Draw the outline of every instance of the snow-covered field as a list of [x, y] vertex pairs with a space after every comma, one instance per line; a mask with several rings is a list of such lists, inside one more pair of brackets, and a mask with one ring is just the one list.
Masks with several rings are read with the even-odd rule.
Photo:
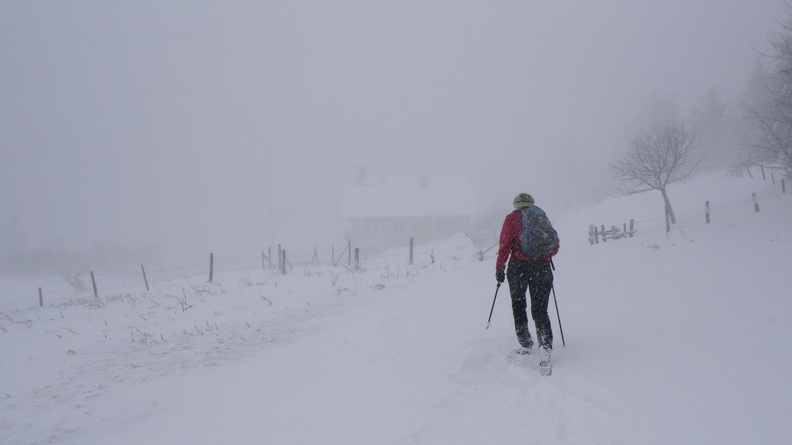
[[[0, 305], [0, 444], [474, 444], [497, 443], [550, 444], [783, 444], [792, 442], [792, 293], [792, 194], [769, 181], [712, 173], [670, 190], [680, 224], [667, 236], [658, 213], [662, 201], [658, 193], [615, 198], [564, 216], [539, 199], [558, 229], [563, 244], [556, 260], [555, 289], [566, 341], [564, 348], [551, 302], [556, 341], [552, 377], [540, 377], [533, 357], [517, 356], [507, 286], [500, 288], [490, 329], [485, 328], [494, 293], [494, 249], [480, 262], [470, 240], [460, 235], [435, 248], [433, 265], [424, 253], [412, 267], [402, 261], [367, 262], [361, 271], [324, 267], [297, 269], [287, 276], [255, 270], [219, 273], [210, 285], [204, 276], [161, 282], [149, 292], [135, 287], [104, 293], [101, 303], [87, 297], [39, 308]], [[587, 240], [588, 224], [620, 225], [631, 218], [638, 220], [636, 237], [591, 246]], [[17, 301], [21, 295], [0, 283], [0, 304]], [[711, 200], [712, 224], [704, 224], [704, 200]], [[757, 192], [762, 210], [755, 214], [750, 193]]]

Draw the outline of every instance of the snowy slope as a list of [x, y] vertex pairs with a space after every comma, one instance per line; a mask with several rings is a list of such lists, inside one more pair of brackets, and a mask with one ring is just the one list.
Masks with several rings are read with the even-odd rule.
[[[445, 444], [517, 443], [540, 444], [701, 444], [788, 443], [792, 433], [788, 419], [792, 402], [792, 305], [789, 268], [792, 253], [792, 194], [780, 194], [780, 186], [758, 179], [724, 177], [722, 173], [709, 175], [670, 191], [681, 223], [667, 237], [654, 211], [662, 200], [650, 194], [613, 199], [571, 215], [557, 215], [562, 251], [556, 259], [556, 292], [567, 345], [563, 348], [555, 314], [551, 314], [556, 334], [553, 377], [541, 377], [532, 358], [516, 356], [507, 285], [500, 289], [490, 329], [484, 329], [495, 289], [493, 251], [480, 263], [466, 237], [456, 237], [435, 250], [435, 264], [423, 258], [414, 266], [389, 262], [367, 264], [363, 272], [319, 267], [285, 276], [261, 272], [221, 274], [212, 285], [194, 279], [160, 284], [156, 290], [106, 297], [101, 307], [90, 300], [67, 305], [3, 312], [0, 316], [0, 444], [161, 444], [304, 444]], [[639, 221], [637, 237], [590, 246], [587, 239], [588, 224], [618, 224], [632, 217]], [[712, 201], [713, 223], [704, 225], [702, 198]], [[762, 209], [754, 214], [750, 193], [758, 192]]]

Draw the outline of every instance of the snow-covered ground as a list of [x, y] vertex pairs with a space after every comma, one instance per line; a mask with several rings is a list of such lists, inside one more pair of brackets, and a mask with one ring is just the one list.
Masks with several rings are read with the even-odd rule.
[[[105, 292], [100, 303], [89, 297], [38, 307], [0, 306], [0, 443], [5, 444], [454, 444], [513, 443], [538, 444], [787, 444], [792, 440], [792, 293], [792, 193], [782, 194], [778, 183], [714, 173], [670, 190], [680, 224], [667, 235], [657, 211], [662, 201], [658, 193], [611, 199], [568, 215], [553, 214], [551, 202], [543, 205], [558, 229], [563, 245], [557, 258], [555, 290], [567, 347], [563, 346], [554, 307], [550, 303], [556, 338], [553, 376], [540, 377], [534, 357], [517, 356], [507, 286], [501, 287], [489, 330], [485, 328], [495, 290], [493, 249], [481, 262], [467, 237], [457, 236], [434, 249], [434, 263], [423, 253], [411, 267], [403, 258], [367, 262], [361, 270], [324, 267], [297, 269], [287, 276], [256, 270], [217, 273], [211, 285], [204, 276], [161, 282], [150, 290], [122, 286], [117, 294]], [[637, 221], [635, 238], [589, 245], [588, 224], [620, 225], [632, 218]], [[18, 301], [19, 293], [3, 289], [0, 304]], [[712, 224], [704, 224], [704, 200], [711, 201]], [[755, 214], [750, 193], [758, 193], [761, 211]]]

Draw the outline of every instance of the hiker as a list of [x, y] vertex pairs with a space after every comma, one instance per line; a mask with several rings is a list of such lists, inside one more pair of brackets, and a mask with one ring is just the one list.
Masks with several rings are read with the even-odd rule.
[[[540, 358], [548, 366], [553, 343], [553, 335], [548, 310], [549, 299], [553, 283], [553, 275], [551, 267], [551, 259], [559, 250], [558, 236], [543, 211], [535, 205], [534, 199], [530, 194], [520, 193], [513, 200], [514, 210], [505, 217], [500, 237], [500, 241], [496, 264], [496, 280], [500, 285], [507, 277], [511, 296], [513, 314], [518, 341], [522, 347], [518, 352], [531, 353], [534, 342], [529, 331], [526, 298], [526, 291], [530, 292], [531, 314], [535, 324]], [[504, 272], [508, 258], [508, 273]]]

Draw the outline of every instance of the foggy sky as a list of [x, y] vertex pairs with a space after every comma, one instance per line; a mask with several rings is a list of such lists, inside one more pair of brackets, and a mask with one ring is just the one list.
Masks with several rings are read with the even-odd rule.
[[201, 2], [197, 1], [6, 1], [0, 4], [0, 229], [20, 220], [26, 247], [55, 242], [77, 247], [99, 241], [135, 246], [154, 242], [178, 253], [220, 251], [254, 254], [274, 242], [301, 248], [342, 241], [338, 212], [340, 195], [362, 164], [370, 174], [449, 174], [466, 176], [478, 193], [474, 198], [482, 210], [508, 209], [516, 192], [531, 192], [547, 212], [591, 198], [592, 190], [608, 189], [607, 161], [625, 145], [624, 126], [652, 94], [674, 95], [686, 111], [713, 86], [726, 101], [739, 96], [755, 61], [784, 10], [781, 0], [561, 1], [306, 1]]

